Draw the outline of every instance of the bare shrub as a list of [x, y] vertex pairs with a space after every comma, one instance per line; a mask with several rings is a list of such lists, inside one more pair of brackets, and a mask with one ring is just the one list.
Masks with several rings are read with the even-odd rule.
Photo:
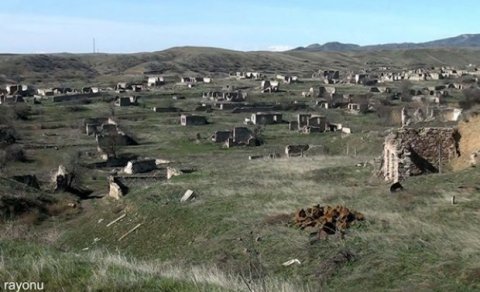
[[80, 186], [83, 182], [85, 178], [86, 170], [82, 167], [81, 162], [80, 164], [82, 154], [81, 151], [74, 151], [70, 153], [69, 153], [65, 162], [64, 165], [68, 173], [70, 174], [71, 178], [68, 187]]
[[383, 105], [379, 105], [376, 110], [376, 113], [380, 120], [381, 120], [382, 124], [390, 126], [398, 125], [399, 120], [401, 116], [400, 117], [400, 112], [398, 109], [396, 112], [394, 107]]
[[13, 127], [5, 126], [0, 126], [0, 146], [3, 145], [10, 145], [15, 143], [18, 138], [18, 135], [16, 131]]
[[412, 87], [412, 83], [409, 81], [405, 80], [401, 82], [400, 87], [401, 98], [399, 99], [403, 102], [407, 102], [412, 100], [412, 96], [410, 90], [411, 92]]
[[260, 125], [256, 125], [254, 129], [253, 130], [253, 137], [257, 140], [259, 144], [262, 144], [263, 142], [263, 134], [265, 130], [265, 126]]
[[12, 108], [14, 114], [14, 118], [18, 120], [28, 120], [31, 113], [31, 107], [25, 104], [15, 104]]
[[17, 145], [10, 145], [4, 149], [5, 154], [4, 158], [6, 163], [11, 162], [23, 162], [27, 161], [27, 159], [26, 154], [22, 146]]
[[464, 110], [467, 110], [471, 108], [475, 105], [480, 103], [480, 88], [476, 87], [472, 88], [468, 88], [462, 91], [464, 98], [460, 101], [459, 102], [460, 107]]
[[87, 108], [82, 106], [76, 105], [71, 105], [73, 106], [68, 106], [65, 108], [67, 112], [82, 112], [87, 110]]

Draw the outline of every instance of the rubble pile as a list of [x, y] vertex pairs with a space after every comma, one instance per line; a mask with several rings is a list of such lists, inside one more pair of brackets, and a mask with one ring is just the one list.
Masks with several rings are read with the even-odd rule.
[[338, 232], [342, 232], [351, 226], [355, 221], [362, 221], [365, 219], [363, 214], [349, 209], [344, 206], [335, 206], [337, 207], [315, 205], [315, 206], [297, 211], [294, 218], [294, 224], [301, 229], [307, 229], [305, 228], [313, 229], [321, 237], [334, 234]]

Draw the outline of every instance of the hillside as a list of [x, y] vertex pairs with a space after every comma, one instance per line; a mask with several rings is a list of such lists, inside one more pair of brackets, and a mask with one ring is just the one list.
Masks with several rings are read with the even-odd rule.
[[334, 51], [338, 52], [347, 51], [364, 51], [387, 50], [419, 49], [457, 48], [480, 48], [480, 34], [463, 34], [458, 36], [425, 42], [417, 43], [408, 42], [402, 43], [394, 43], [371, 45], [362, 46], [355, 44], [348, 44], [337, 42], [329, 42], [322, 45], [318, 44], [312, 44], [305, 47], [298, 47], [292, 51], [306, 51], [313, 52]]
[[[410, 290], [461, 291], [478, 290], [480, 232], [478, 168], [416, 176], [402, 182], [404, 191], [391, 193], [389, 183], [377, 175], [385, 136], [396, 126], [377, 113], [353, 114], [345, 108], [318, 108], [313, 97], [302, 96], [301, 92], [321, 82], [306, 78], [297, 83], [283, 84], [279, 93], [260, 93], [257, 80], [220, 78], [230, 71], [249, 70], [309, 75], [313, 71], [326, 68], [353, 70], [387, 65], [399, 70], [411, 66], [455, 64], [459, 66], [476, 62], [479, 51], [462, 49], [410, 50], [363, 52], [240, 52], [208, 48], [183, 47], [155, 53], [75, 55], [66, 54], [2, 56], [1, 66], [39, 85], [60, 83], [55, 78], [81, 84], [110, 84], [124, 80], [145, 80], [144, 71], [155, 71], [169, 78], [166, 85], [141, 92], [139, 104], [128, 106], [115, 106], [109, 97], [119, 93], [110, 91], [88, 100], [58, 102], [48, 99], [24, 107], [1, 105], [0, 110], [17, 133], [15, 146], [24, 147], [26, 158], [22, 160], [6, 159], [0, 182], [0, 211], [7, 220], [0, 225], [0, 276], [9, 281], [44, 281], [47, 291], [110, 291], [365, 291]], [[198, 107], [206, 101], [201, 94], [228, 86], [247, 89], [249, 103], [281, 104], [282, 122], [266, 125], [244, 125], [252, 113]], [[166, 161], [151, 171], [129, 174], [125, 172], [126, 161], [108, 165], [99, 149], [96, 136], [87, 134], [86, 128], [101, 134], [109, 126], [103, 123], [109, 115], [114, 117], [116, 130], [131, 134], [139, 145], [124, 145], [114, 150], [117, 157], [140, 161], [144, 158]], [[295, 221], [302, 210], [317, 204], [360, 212], [364, 219], [336, 229], [327, 236], [311, 226], [303, 229]], [[331, 123], [341, 123], [351, 134], [334, 131], [305, 134], [299, 129], [292, 131], [287, 123], [306, 113], [323, 116]], [[262, 145], [236, 145], [228, 148], [211, 140], [216, 133], [241, 127], [258, 136]], [[71, 171], [79, 189], [92, 191], [91, 195], [55, 192], [53, 175], [60, 165]], [[214, 83], [197, 83], [194, 87], [177, 86], [172, 76], [182, 74], [213, 74]], [[13, 175], [36, 175], [41, 190], [33, 190], [10, 180]], [[183, 113], [206, 117], [208, 124], [182, 126], [178, 109]], [[369, 87], [357, 84], [334, 84], [340, 93], [368, 93]], [[286, 145], [309, 145], [304, 157], [285, 157]], [[111, 197], [111, 174], [128, 187], [121, 197]], [[461, 90], [453, 90], [447, 103], [456, 107]], [[38, 81], [28, 68], [48, 72], [43, 80]], [[180, 201], [188, 189], [195, 193], [194, 201]], [[407, 106], [409, 102], [391, 101], [392, 110]], [[153, 107], [176, 108], [171, 112], [154, 112]], [[436, 85], [435, 80], [415, 83], [421, 87]], [[25, 204], [30, 207], [11, 214], [10, 210]], [[385, 100], [386, 94], [374, 93], [372, 99]], [[82, 79], [67, 76], [68, 71], [76, 72]], [[168, 169], [181, 175], [167, 178]], [[467, 136], [475, 140], [476, 126]], [[397, 91], [401, 86], [399, 82], [391, 85]], [[14, 67], [16, 61], [29, 67]]]
[[308, 77], [315, 71], [329, 68], [350, 70], [361, 69], [367, 64], [400, 68], [407, 67], [448, 65], [457, 66], [463, 66], [477, 63], [480, 55], [480, 51], [472, 49], [425, 49], [403, 50], [363, 51], [335, 52], [315, 52], [301, 51], [279, 52], [242, 52], [213, 48], [191, 47], [179, 47], [157, 52], [129, 54], [61, 54], [39, 55], [0, 55], [0, 83], [15, 82], [23, 82], [35, 84], [43, 83], [57, 85], [74, 82], [81, 84], [89, 83], [100, 84], [113, 84], [123, 79], [142, 78], [144, 72], [150, 72], [166, 75], [201, 75], [224, 76], [230, 72], [241, 71], [258, 71], [266, 73], [287, 73]]

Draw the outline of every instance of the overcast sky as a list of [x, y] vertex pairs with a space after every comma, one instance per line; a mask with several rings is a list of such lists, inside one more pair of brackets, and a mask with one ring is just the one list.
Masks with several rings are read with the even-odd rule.
[[103, 52], [134, 52], [157, 51], [176, 46], [207, 46], [241, 50], [282, 50], [310, 44], [337, 41], [363, 45], [396, 42], [421, 42], [463, 34], [480, 32], [478, 17], [480, 1], [476, 0], [447, 1], [443, 0], [401, 0], [397, 1], [383, 0], [372, 1], [340, 0], [291, 0], [287, 1], [257, 0], [205, 0], [201, 1], [185, 0], [131, 0], [78, 0], [74, 1], [46, 0], [1, 0], [0, 5], [0, 49], [0, 53], [92, 52], [92, 39], [96, 38], [97, 50]]

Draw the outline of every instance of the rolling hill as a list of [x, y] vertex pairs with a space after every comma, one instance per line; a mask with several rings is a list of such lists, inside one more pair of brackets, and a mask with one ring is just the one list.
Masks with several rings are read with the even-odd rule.
[[354, 51], [389, 50], [412, 49], [427, 49], [450, 48], [480, 48], [480, 34], [463, 34], [455, 37], [419, 43], [394, 43], [362, 46], [355, 44], [346, 44], [338, 42], [329, 42], [322, 45], [318, 44], [314, 44], [304, 47], [298, 47], [292, 51], [303, 51], [316, 52], [333, 51], [337, 52]]
[[[27, 55], [17, 54], [0, 55], [0, 83], [19, 82], [34, 84], [48, 84], [54, 86], [75, 82], [85, 84], [112, 85], [119, 81], [141, 79], [146, 72], [165, 75], [197, 75], [224, 76], [230, 72], [241, 71], [258, 71], [266, 73], [286, 73], [306, 77], [311, 76], [312, 72], [322, 69], [356, 70], [369, 66], [388, 66], [394, 68], [413, 68], [421, 66], [438, 66], [442, 65], [461, 66], [477, 63], [480, 55], [480, 50], [460, 48], [381, 50], [321, 51], [296, 50], [287, 52], [272, 52], [262, 51], [246, 52], [204, 47], [177, 47], [162, 51], [147, 53], [123, 54], [31, 54]], [[341, 44], [333, 44], [329, 47], [341, 50]]]

